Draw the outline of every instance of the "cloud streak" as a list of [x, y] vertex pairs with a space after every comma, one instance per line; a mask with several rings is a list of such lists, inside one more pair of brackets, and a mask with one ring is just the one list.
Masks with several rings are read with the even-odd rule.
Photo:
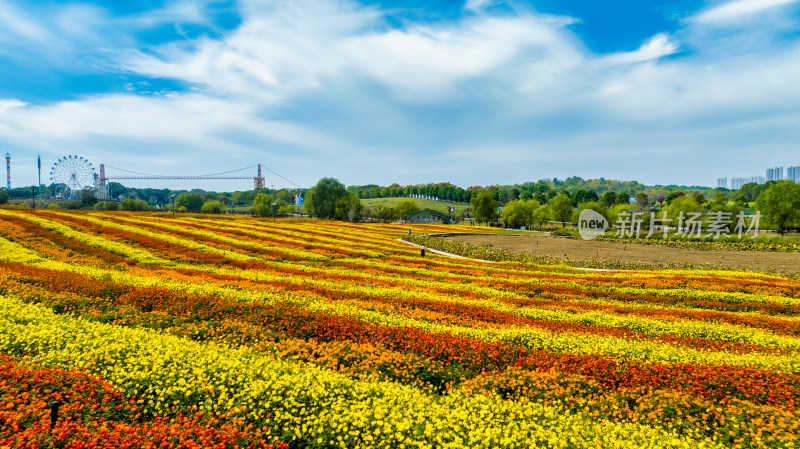
[[695, 20], [701, 23], [723, 23], [741, 20], [746, 20], [762, 12], [795, 3], [797, 3], [797, 0], [737, 0], [714, 7], [695, 16]]

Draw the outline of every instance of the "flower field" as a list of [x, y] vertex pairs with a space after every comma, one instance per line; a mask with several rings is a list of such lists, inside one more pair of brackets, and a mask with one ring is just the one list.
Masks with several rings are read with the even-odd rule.
[[[326, 448], [731, 447], [797, 447], [800, 418], [800, 281], [751, 273], [718, 271], [587, 271], [563, 266], [481, 261], [427, 255], [399, 239], [409, 226], [300, 220], [267, 221], [243, 218], [111, 213], [41, 212], [0, 209], [0, 447], [219, 447]], [[415, 235], [477, 229], [435, 225], [411, 225]], [[47, 403], [62, 401], [61, 418], [51, 431]]]

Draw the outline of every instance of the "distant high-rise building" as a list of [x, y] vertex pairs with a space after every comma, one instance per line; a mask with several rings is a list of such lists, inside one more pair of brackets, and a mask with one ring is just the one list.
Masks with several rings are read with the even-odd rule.
[[728, 186], [727, 181], [727, 177], [717, 178], [717, 187], [720, 188], [727, 188]]
[[731, 178], [731, 189], [736, 190], [740, 189], [744, 185], [750, 183], [763, 184], [766, 182], [764, 177], [760, 176], [754, 176], [750, 177], [739, 177]]
[[800, 165], [795, 165], [797, 166], [789, 166], [787, 170], [787, 175], [786, 179], [794, 181], [796, 183], [800, 184]]
[[783, 166], [779, 167], [768, 168], [766, 172], [766, 181], [777, 181], [785, 179], [783, 176], [784, 168]]

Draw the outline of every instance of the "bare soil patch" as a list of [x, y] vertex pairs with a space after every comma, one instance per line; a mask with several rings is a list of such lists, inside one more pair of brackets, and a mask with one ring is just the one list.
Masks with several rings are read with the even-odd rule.
[[446, 238], [478, 245], [490, 245], [495, 248], [520, 253], [525, 253], [575, 261], [617, 261], [627, 264], [638, 264], [660, 266], [671, 264], [678, 266], [689, 264], [694, 266], [709, 265], [727, 268], [793, 274], [800, 274], [800, 253], [743, 251], [737, 250], [701, 250], [671, 247], [662, 245], [628, 244], [544, 236], [488, 235], [470, 235], [450, 236]]

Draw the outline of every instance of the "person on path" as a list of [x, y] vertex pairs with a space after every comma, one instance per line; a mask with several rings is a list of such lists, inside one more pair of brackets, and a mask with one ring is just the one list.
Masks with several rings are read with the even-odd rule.
[[425, 250], [426, 248], [424, 244], [421, 247], [421, 257], [425, 257]]

